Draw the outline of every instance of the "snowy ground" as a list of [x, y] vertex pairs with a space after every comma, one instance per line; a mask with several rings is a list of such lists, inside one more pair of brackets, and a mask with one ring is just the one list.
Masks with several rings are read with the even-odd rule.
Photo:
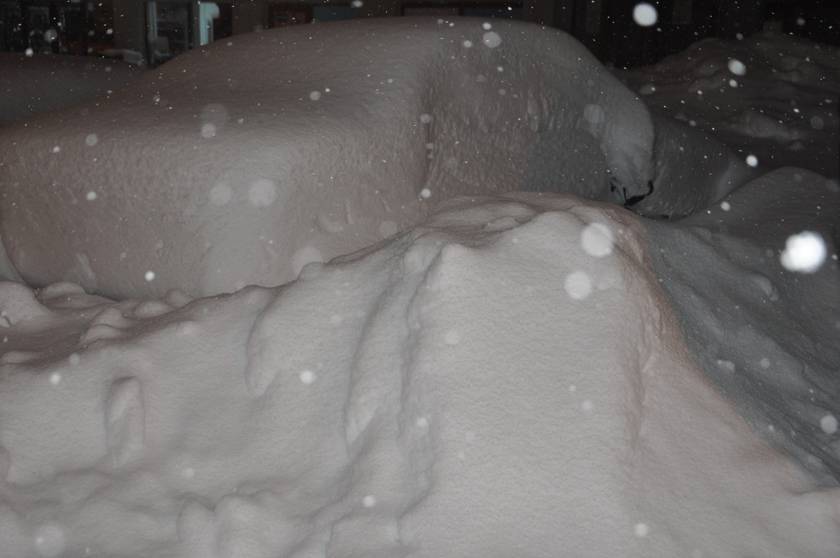
[[[840, 458], [836, 417], [840, 417], [840, 284], [836, 252], [840, 195], [838, 181], [799, 167], [772, 171], [745, 163], [746, 135], [712, 135], [648, 111], [567, 37], [533, 27], [476, 20], [403, 20], [286, 30], [245, 37], [175, 61], [95, 111], [77, 108], [0, 130], [0, 143], [16, 148], [2, 158], [3, 242], [23, 277], [50, 276], [49, 260], [83, 252], [89, 290], [128, 293], [115, 303], [64, 281], [37, 290], [12, 282], [0, 284], [5, 349], [0, 359], [0, 556], [243, 557], [675, 557], [834, 557], [840, 554]], [[193, 216], [212, 206], [218, 230], [201, 230], [198, 239], [232, 239], [216, 259], [249, 264], [234, 249], [282, 259], [301, 276], [284, 285], [195, 299], [176, 290], [152, 299], [143, 296], [170, 281], [157, 254], [138, 264], [107, 263], [112, 252], [165, 240], [180, 281], [189, 280], [193, 246], [174, 243]], [[250, 175], [220, 191], [213, 160], [179, 149], [174, 160], [154, 142], [178, 134], [212, 142], [220, 170], [244, 157], [264, 173], [272, 156], [304, 166], [294, 178]], [[275, 40], [293, 49], [299, 38], [306, 49], [342, 46], [359, 63], [276, 77], [254, 74], [252, 60], [260, 51], [271, 66]], [[255, 183], [297, 188], [317, 166], [294, 138], [336, 167], [346, 156], [370, 171], [324, 197], [294, 189], [299, 204], [275, 205]], [[272, 254], [260, 250], [250, 221], [264, 219], [276, 219], [315, 219], [289, 237], [302, 245]], [[358, 251], [327, 263], [290, 261], [311, 236], [341, 236]], [[215, 99], [194, 92], [189, 72], [226, 81], [238, 67], [252, 81]], [[181, 217], [158, 231], [129, 214], [152, 215], [154, 193], [172, 186], [194, 196], [159, 197]], [[400, 178], [393, 214], [366, 199], [366, 175], [378, 190]], [[400, 170], [365, 166], [385, 148], [377, 137], [389, 138]], [[800, 111], [826, 110], [826, 126], [838, 130], [820, 96], [801, 97]], [[809, 169], [818, 168], [828, 136], [812, 133]], [[329, 203], [350, 198], [357, 219], [337, 218]], [[368, 63], [374, 79], [338, 97]], [[61, 168], [57, 161], [90, 156], [103, 163]], [[763, 62], [752, 60], [748, 75], [773, 75]], [[202, 291], [202, 270], [182, 290]], [[597, 86], [588, 90], [570, 79], [585, 75]], [[629, 202], [648, 219], [606, 201]], [[536, 53], [554, 52], [542, 66], [532, 64]], [[412, 52], [412, 65], [388, 66]], [[67, 241], [51, 227], [62, 218]], [[765, 94], [788, 96], [783, 83]], [[26, 197], [19, 183], [41, 192]], [[277, 140], [275, 152], [257, 144]], [[277, 270], [261, 270], [266, 284]]]

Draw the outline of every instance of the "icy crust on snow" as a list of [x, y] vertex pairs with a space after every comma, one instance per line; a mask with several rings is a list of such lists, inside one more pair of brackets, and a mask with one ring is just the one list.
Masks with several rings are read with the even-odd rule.
[[[802, 169], [782, 169], [756, 179], [727, 197], [721, 205], [669, 226], [651, 223], [651, 253], [661, 283], [682, 322], [688, 344], [700, 365], [757, 430], [792, 453], [804, 466], [821, 476], [823, 482], [836, 485], [840, 477], [840, 445], [836, 433], [836, 421], [840, 414], [840, 278], [837, 259], [838, 234], [837, 219], [840, 214], [840, 188], [836, 182]], [[782, 265], [782, 253], [789, 237], [807, 231], [818, 234], [824, 243], [828, 257], [815, 273], [792, 272]]]
[[248, 284], [278, 285], [294, 278], [302, 265], [359, 249], [420, 221], [428, 206], [459, 194], [485, 194], [519, 190], [560, 191], [619, 202], [647, 193], [653, 174], [653, 126], [646, 107], [573, 39], [558, 31], [515, 22], [495, 21], [488, 32], [480, 19], [401, 18], [320, 24], [239, 36], [178, 57], [100, 102], [0, 131], [1, 232], [10, 260], [28, 283], [35, 286], [67, 280], [109, 296], [160, 296], [173, 287], [203, 295], [232, 291]]
[[23, 120], [39, 113], [59, 110], [99, 97], [104, 97], [112, 92], [131, 83], [142, 70], [119, 61], [85, 57], [54, 55], [32, 55], [2, 52], [0, 56], [0, 126]]
[[708, 39], [701, 41], [653, 66], [618, 73], [621, 77], [648, 105], [654, 113], [673, 117], [714, 137], [737, 149], [742, 160], [753, 154], [760, 169], [769, 170], [786, 166], [803, 167], [835, 178], [840, 172], [840, 112], [840, 49], [782, 35], [768, 33], [756, 35], [739, 41]]
[[81, 556], [236, 558], [556, 556], [558, 551], [578, 557], [768, 556], [831, 557], [839, 553], [837, 492], [816, 488], [803, 472], [753, 433], [692, 362], [644, 247], [670, 229], [646, 228], [627, 211], [569, 197], [532, 195], [509, 198], [458, 200], [423, 225], [338, 262], [308, 265], [296, 282], [275, 289], [249, 288], [232, 295], [192, 301], [175, 292], [162, 302], [113, 302], [86, 295], [75, 285], [59, 284], [37, 292], [7, 282], [0, 287], [9, 322], [0, 377], [0, 557]]

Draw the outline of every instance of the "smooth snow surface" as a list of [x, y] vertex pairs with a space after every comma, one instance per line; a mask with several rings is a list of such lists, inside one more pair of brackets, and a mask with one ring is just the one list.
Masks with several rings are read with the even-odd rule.
[[[625, 211], [564, 196], [460, 200], [427, 222], [373, 249], [332, 264], [307, 266], [298, 281], [275, 289], [248, 288], [232, 296], [207, 299], [109, 303], [63, 283], [35, 293], [16, 283], [0, 287], [9, 324], [0, 394], [0, 440], [4, 455], [0, 556], [19, 558], [49, 555], [239, 557], [381, 556], [386, 557], [557, 556], [558, 550], [579, 557], [768, 556], [827, 557], [838, 554], [838, 495], [819, 488], [796, 466], [757, 437], [696, 367], [651, 265], [653, 247], [675, 234], [671, 229], [649, 228]], [[614, 239], [610, 253], [590, 254], [580, 242], [596, 224]], [[590, 278], [587, 296], [570, 296], [560, 283], [574, 273]], [[704, 258], [708, 268], [727, 259], [713, 250]], [[768, 349], [774, 367], [789, 366]]]
[[[26, 280], [36, 286], [66, 279], [111, 296], [162, 295], [173, 288], [204, 295], [232, 291], [248, 284], [275, 285], [295, 278], [296, 262], [330, 258], [382, 240], [382, 230], [403, 229], [419, 221], [430, 205], [460, 194], [484, 194], [520, 190], [561, 191], [620, 202], [647, 192], [653, 175], [654, 127], [645, 105], [608, 73], [580, 44], [559, 31], [501, 20], [485, 31], [482, 19], [464, 19], [453, 25], [423, 17], [305, 26], [235, 37], [191, 52], [145, 74], [140, 81], [93, 105], [0, 131], [2, 238], [12, 262]], [[155, 281], [143, 280], [148, 269], [155, 271]], [[91, 133], [98, 137], [93, 147], [85, 140]]]
[[[519, 24], [405, 19], [304, 27], [235, 38], [168, 63], [111, 99], [28, 120], [0, 131], [3, 241], [23, 276], [41, 288], [0, 281], [0, 558], [396, 558], [558, 558], [835, 558], [840, 555], [840, 342], [840, 272], [837, 259], [840, 183], [799, 167], [766, 172], [773, 152], [726, 127], [727, 118], [682, 124], [657, 107], [653, 115], [565, 35]], [[738, 81], [765, 75], [766, 107], [790, 102], [771, 61], [720, 46], [713, 71]], [[824, 133], [811, 136], [806, 167], [819, 168], [836, 132], [836, 115], [813, 89], [795, 106], [809, 119], [825, 108]], [[205, 298], [190, 295], [226, 290], [251, 280], [273, 285]], [[752, 88], [732, 88], [732, 106], [744, 106]], [[629, 204], [645, 217], [584, 196]], [[746, 68], [742, 76], [726, 67], [736, 57]], [[100, 294], [130, 294], [114, 302]]]

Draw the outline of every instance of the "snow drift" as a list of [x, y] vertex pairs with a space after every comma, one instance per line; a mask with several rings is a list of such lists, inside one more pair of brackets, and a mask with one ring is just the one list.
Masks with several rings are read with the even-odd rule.
[[194, 294], [218, 294], [250, 284], [275, 285], [292, 279], [303, 264], [356, 250], [421, 220], [428, 204], [461, 194], [483, 194], [518, 190], [565, 191], [599, 199], [623, 200], [648, 193], [653, 173], [653, 126], [645, 106], [613, 77], [578, 43], [559, 31], [500, 20], [484, 30], [479, 19], [440, 23], [431, 18], [387, 20], [362, 20], [246, 35], [196, 50], [145, 74], [137, 83], [89, 106], [0, 131], [2, 238], [14, 267], [34, 286], [67, 279], [92, 290], [114, 296], [161, 295], [175, 287]]
[[559, 549], [573, 556], [836, 556], [839, 500], [752, 432], [695, 365], [651, 265], [649, 246], [674, 233], [649, 237], [641, 220], [622, 210], [565, 197], [532, 195], [506, 199], [462, 200], [425, 224], [364, 252], [327, 265], [309, 264], [296, 282], [274, 289], [249, 288], [230, 296], [207, 299], [109, 303], [62, 284], [34, 293], [13, 283], [2, 286], [10, 324], [0, 389], [0, 437], [4, 458], [1, 556], [235, 556], [240, 558], [288, 556], [556, 556]]
[[[838, 182], [795, 167], [759, 176], [716, 138], [648, 111], [564, 35], [516, 24], [404, 20], [306, 28], [239, 38], [166, 65], [130, 92], [4, 130], [2, 227], [13, 262], [38, 287], [0, 282], [0, 558], [83, 556], [232, 558], [390, 557], [767, 557], [832, 558], [840, 554], [838, 472], [840, 284], [837, 257]], [[821, 259], [805, 270], [791, 268], [789, 240], [804, 233], [819, 243]], [[294, 274], [297, 280], [197, 300], [169, 286], [216, 293], [254, 276], [267, 283]], [[581, 196], [622, 202], [646, 194], [634, 207], [646, 213], [693, 214], [677, 222], [655, 221]], [[289, 55], [321, 48], [344, 63], [305, 68], [313, 60]], [[130, 293], [116, 302], [59, 279], [72, 279], [99, 293]], [[312, 261], [360, 248], [326, 263]]]
[[618, 72], [619, 76], [641, 95], [654, 114], [675, 118], [694, 130], [693, 134], [716, 138], [739, 150], [741, 161], [750, 155], [756, 156], [756, 164], [764, 171], [787, 166], [799, 166], [833, 177], [840, 175], [840, 134], [838, 110], [840, 95], [840, 49], [834, 46], [816, 44], [786, 35], [767, 33], [737, 40], [705, 39], [649, 68]]

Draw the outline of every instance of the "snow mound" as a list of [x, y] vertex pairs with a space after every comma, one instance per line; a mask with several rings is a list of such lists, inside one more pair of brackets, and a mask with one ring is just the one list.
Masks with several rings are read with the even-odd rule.
[[[802, 169], [781, 169], [752, 181], [729, 196], [719, 206], [697, 214], [674, 225], [650, 224], [657, 244], [650, 250], [661, 282], [683, 324], [688, 344], [701, 366], [755, 428], [786, 449], [827, 483], [835, 484], [840, 477], [840, 446], [833, 430], [822, 427], [824, 417], [840, 417], [840, 343], [840, 268], [837, 261], [839, 237], [836, 218], [840, 213], [840, 189], [836, 182]], [[807, 273], [791, 270], [784, 265], [786, 245], [805, 231], [820, 239], [828, 256], [817, 269]]]
[[837, 47], [816, 44], [784, 35], [765, 33], [739, 41], [705, 39], [653, 66], [619, 73], [623, 80], [641, 95], [654, 113], [666, 114], [717, 138], [738, 151], [741, 161], [752, 155], [763, 170], [770, 170], [786, 166], [798, 166], [835, 177], [840, 173], [840, 116], [838, 102], [840, 91], [840, 52]]
[[[769, 556], [826, 557], [838, 555], [838, 495], [816, 487], [801, 470], [755, 435], [695, 366], [653, 267], [649, 245], [663, 235], [624, 210], [562, 195], [454, 200], [425, 223], [354, 255], [304, 267], [297, 281], [276, 289], [249, 288], [232, 295], [198, 300], [177, 308], [168, 303], [108, 302], [59, 284], [42, 302], [52, 314], [48, 325], [13, 324], [6, 343], [30, 356], [0, 367], [0, 534], [3, 558], [68, 555], [147, 557], [379, 557], [557, 556], [557, 549], [578, 557]], [[20, 288], [2, 284], [5, 299], [31, 300]]]
[[458, 195], [527, 190], [565, 192], [620, 202], [646, 194], [653, 176], [654, 129], [645, 105], [606, 71], [581, 45], [560, 31], [500, 20], [487, 32], [479, 19], [454, 19], [449, 23], [421, 17], [322, 24], [244, 35], [189, 52], [95, 104], [0, 131], [2, 238], [12, 263], [31, 286], [67, 280], [109, 296], [159, 296], [176, 287], [196, 296], [229, 292], [248, 284], [277, 285], [292, 279], [303, 265], [359, 249], [419, 222], [432, 204]]

